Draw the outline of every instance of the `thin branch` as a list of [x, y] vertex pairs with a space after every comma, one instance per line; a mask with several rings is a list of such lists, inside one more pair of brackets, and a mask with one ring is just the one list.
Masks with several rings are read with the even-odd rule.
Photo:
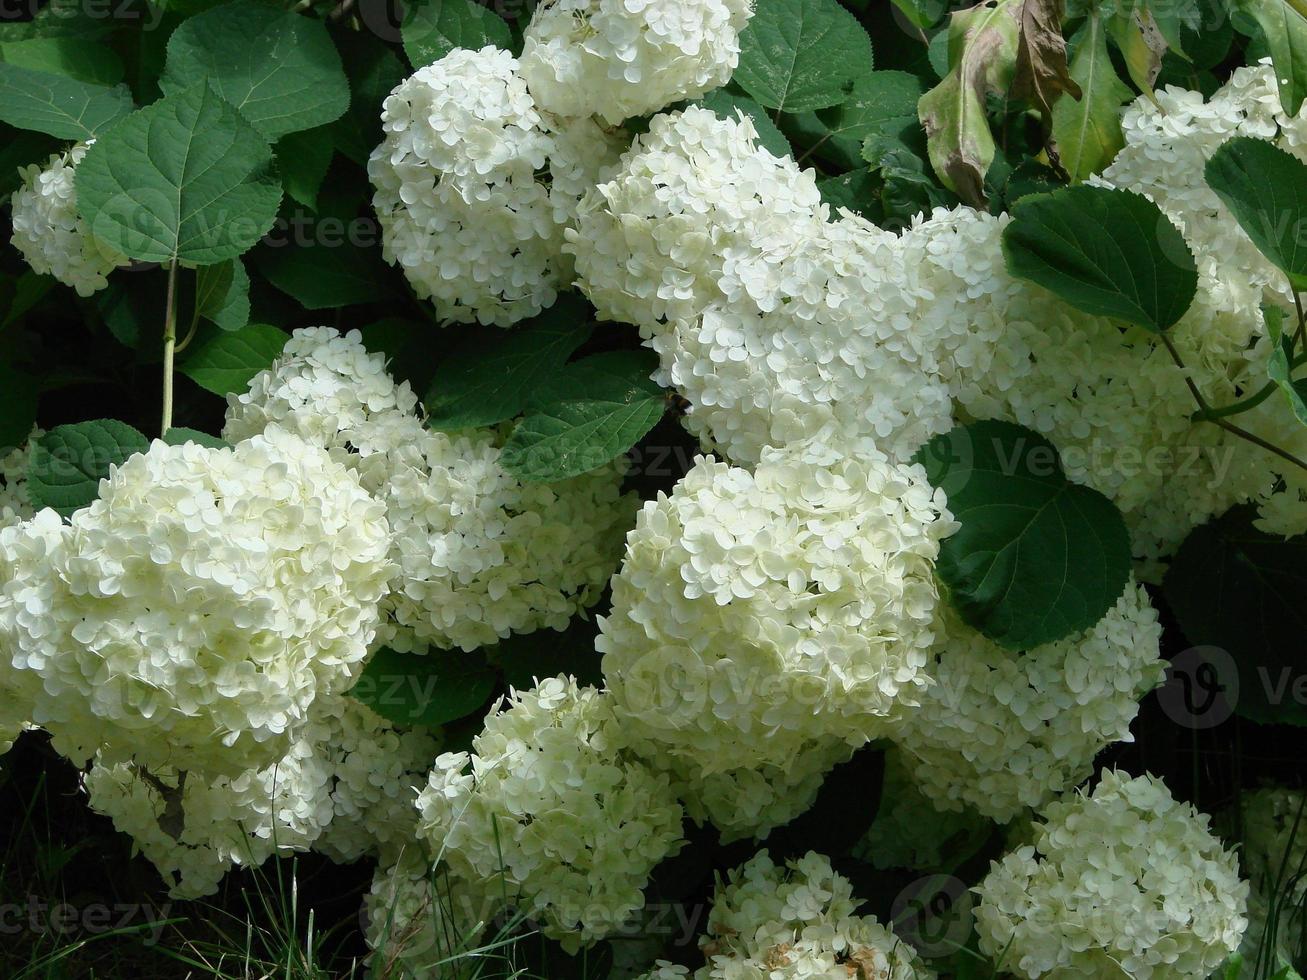
[[174, 258], [169, 265], [164, 326], [163, 377], [163, 401], [161, 425], [161, 436], [165, 436], [172, 425], [174, 366], [176, 343], [176, 318], [175, 303], [177, 262]]

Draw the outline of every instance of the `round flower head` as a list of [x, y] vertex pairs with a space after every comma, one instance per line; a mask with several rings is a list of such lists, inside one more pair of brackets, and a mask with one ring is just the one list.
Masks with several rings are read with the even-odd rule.
[[397, 385], [385, 371], [384, 357], [366, 352], [356, 331], [342, 337], [331, 329], [297, 330], [277, 364], [253, 378], [248, 394], [230, 396], [224, 436], [231, 441], [247, 438], [272, 421], [325, 445], [355, 470], [365, 488], [384, 503], [393, 538], [392, 557], [400, 571], [384, 604], [381, 641], [404, 652], [423, 652], [429, 647], [472, 649], [510, 635], [542, 628], [561, 629], [575, 613], [597, 601], [620, 555], [622, 539], [637, 504], [634, 495], [620, 493], [621, 466], [612, 466], [554, 484], [522, 483], [500, 464], [502, 435], [496, 430], [469, 430], [453, 435], [429, 430], [416, 413], [416, 400], [406, 383]]
[[614, 126], [629, 117], [649, 114], [677, 101], [692, 100], [728, 82], [739, 58], [739, 34], [753, 13], [750, 0], [642, 0], [634, 3], [621, 0], [548, 0], [535, 8], [525, 32], [521, 74], [539, 105], [562, 117], [598, 116]]
[[612, 732], [616, 723], [606, 695], [559, 676], [545, 681], [529, 692], [513, 692], [503, 707], [487, 716], [484, 730], [473, 739], [473, 751], [440, 755], [418, 800], [420, 837], [434, 860], [445, 863], [457, 879], [480, 882], [484, 888], [517, 896], [522, 912], [541, 919], [543, 931], [573, 950], [614, 932], [644, 901], [642, 890], [654, 866], [680, 849], [683, 811], [674, 798], [667, 780], [615, 748]]
[[567, 250], [575, 256], [578, 284], [605, 318], [637, 324], [647, 338], [666, 323], [697, 318], [712, 302], [748, 299], [762, 310], [772, 309], [782, 277], [781, 264], [801, 240], [821, 237], [826, 216], [812, 171], [802, 171], [791, 158], [777, 158], [757, 145], [754, 125], [744, 114], [727, 121], [706, 108], [694, 107], [657, 116], [621, 159], [612, 178], [597, 185], [582, 201], [576, 227], [567, 231]]
[[995, 825], [973, 809], [943, 810], [937, 807], [932, 797], [914, 782], [902, 750], [894, 748], [886, 753], [886, 765], [879, 807], [872, 824], [854, 849], [854, 855], [880, 869], [904, 868], [933, 872], [949, 872], [987, 840]]
[[621, 145], [588, 120], [559, 123], [538, 111], [519, 74], [517, 61], [508, 53], [489, 46], [477, 51], [457, 49], [404, 81], [384, 100], [382, 118], [384, 137], [367, 164], [386, 258], [399, 265], [418, 295], [432, 300], [439, 315], [450, 320], [506, 326], [547, 308], [571, 278], [571, 262], [562, 254], [563, 226], [576, 211], [582, 187], [595, 184], [604, 168], [616, 161]]
[[379, 867], [365, 902], [366, 940], [375, 960], [385, 965], [385, 975], [400, 980], [426, 980], [440, 975], [450, 961], [480, 946], [477, 940], [487, 924], [501, 912], [501, 899], [478, 885], [457, 879], [442, 868], [435, 870], [418, 847], [409, 847], [392, 862]]
[[828, 858], [811, 851], [779, 868], [764, 849], [742, 866], [730, 872], [727, 883], [719, 884], [709, 916], [707, 935], [702, 947], [709, 964], [694, 973], [695, 980], [742, 980], [747, 977], [765, 977], [769, 980], [847, 980], [851, 977], [873, 977], [888, 980], [923, 980], [934, 976], [909, 945], [873, 917], [855, 914], [861, 902], [853, 897], [851, 882], [833, 870]]
[[304, 721], [315, 698], [348, 688], [358, 674], [379, 623], [379, 606], [391, 574], [388, 527], [382, 507], [326, 452], [274, 427], [232, 449], [156, 443], [116, 468], [101, 483], [99, 499], [62, 524], [54, 511], [42, 511], [30, 522], [0, 530], [0, 635], [5, 658], [0, 682], [33, 711], [31, 721], [49, 730], [58, 749], [77, 763], [99, 752], [105, 766], [133, 760], [144, 766], [232, 776], [267, 765], [284, 755], [296, 725]]
[[1164, 680], [1165, 664], [1160, 658], [1161, 626], [1145, 590], [1132, 582], [1099, 623], [1082, 633], [1023, 652], [1005, 650], [943, 609], [937, 627], [936, 658], [929, 672], [936, 683], [923, 693], [919, 707], [905, 712], [894, 737], [910, 779], [941, 809], [960, 810], [965, 806], [1000, 822], [1008, 822], [1027, 807], [1038, 807], [1082, 782], [1092, 773], [1094, 758], [1104, 746], [1116, 741], [1128, 741], [1140, 698]]
[[130, 263], [130, 259], [96, 238], [76, 210], [75, 170], [89, 148], [90, 142], [76, 144], [66, 153], [52, 155], [44, 167], [34, 164], [21, 169], [23, 183], [11, 198], [13, 244], [36, 273], [50, 275], [85, 298], [108, 285], [106, 276], [115, 269]]
[[35, 512], [27, 492], [27, 477], [33, 445], [45, 433], [38, 427], [32, 430], [23, 444], [7, 451], [0, 449], [0, 526], [15, 524], [33, 517]]
[[1002, 955], [1001, 969], [1020, 977], [1125, 975], [1136, 978], [1205, 978], [1238, 947], [1246, 926], [1247, 883], [1239, 880], [1236, 856], [1209, 831], [1207, 816], [1173, 799], [1163, 783], [1150, 775], [1137, 778], [1106, 770], [1092, 794], [1078, 793], [1049, 805], [1034, 829], [1034, 845], [1020, 847], [994, 864], [979, 888], [975, 917], [981, 952], [994, 959]]
[[937, 596], [932, 575], [939, 540], [955, 528], [940, 494], [929, 486], [920, 467], [893, 465], [872, 457], [849, 458], [829, 466], [815, 464], [798, 451], [767, 450], [753, 473], [702, 457], [671, 493], [645, 504], [628, 541], [625, 565], [613, 581], [613, 607], [597, 640], [608, 686], [632, 744], [644, 752], [681, 757], [704, 772], [791, 764], [793, 755], [819, 742], [842, 741], [855, 746], [884, 731], [896, 704], [916, 702], [930, 645]]

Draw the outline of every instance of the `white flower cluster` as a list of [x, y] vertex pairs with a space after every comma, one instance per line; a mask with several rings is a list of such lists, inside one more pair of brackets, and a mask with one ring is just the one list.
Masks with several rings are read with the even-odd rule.
[[642, 890], [654, 866], [680, 849], [683, 813], [666, 778], [623, 753], [616, 738], [616, 721], [608, 695], [563, 676], [542, 681], [531, 691], [511, 693], [505, 705], [487, 716], [483, 731], [473, 739], [473, 751], [441, 754], [419, 799], [419, 835], [434, 861], [447, 865], [456, 880], [490, 891], [518, 895], [522, 912], [541, 918], [543, 931], [573, 950], [613, 932], [644, 903]]
[[[709, 963], [692, 974], [696, 980], [742, 980], [765, 977], [769, 980], [847, 980], [851, 977], [882, 978], [886, 980], [925, 980], [934, 976], [911, 947], [875, 918], [856, 914], [861, 902], [853, 897], [851, 882], [833, 870], [828, 858], [812, 851], [780, 868], [765, 849], [729, 875], [728, 882], [717, 888], [702, 949]], [[675, 970], [661, 965], [650, 978], [676, 977]]]
[[346, 689], [358, 675], [380, 620], [379, 606], [391, 576], [388, 527], [382, 506], [363, 490], [351, 473], [322, 450], [274, 427], [230, 450], [158, 442], [111, 471], [95, 501], [64, 524], [53, 510], [41, 511], [30, 521], [0, 530], [0, 690], [17, 704], [31, 707], [30, 721], [50, 731], [59, 750], [77, 763], [99, 754], [106, 766], [133, 760], [152, 769], [174, 769], [233, 776], [268, 765], [283, 755], [316, 698]]
[[1038, 808], [1090, 776], [1097, 752], [1111, 742], [1132, 740], [1130, 725], [1138, 712], [1138, 700], [1164, 680], [1166, 666], [1160, 658], [1161, 626], [1146, 591], [1132, 581], [1117, 602], [1092, 629], [1024, 652], [1007, 651], [964, 623], [942, 605], [936, 629], [936, 658], [929, 672], [935, 682], [921, 697], [921, 707], [906, 713], [893, 736], [912, 779], [941, 809], [961, 810], [964, 806], [1004, 823], [1028, 807]]
[[905, 460], [928, 438], [951, 427], [952, 406], [934, 354], [912, 322], [917, 298], [897, 237], [847, 213], [833, 224], [816, 188], [814, 174], [757, 146], [754, 125], [745, 115], [727, 121], [702, 107], [656, 117], [623, 158], [617, 173], [583, 200], [576, 230], [567, 233], [582, 288], [604, 316], [635, 323], [660, 358], [659, 382], [677, 387], [691, 404], [686, 424], [708, 446], [717, 446], [735, 463], [755, 463], [764, 447], [814, 442], [827, 446], [827, 456], [878, 449]]
[[740, 54], [739, 35], [753, 13], [752, 0], [547, 0], [536, 7], [525, 32], [521, 71], [531, 92], [541, 106], [563, 117], [597, 116], [613, 126], [630, 117], [648, 114], [677, 101], [694, 99], [728, 82], [736, 66]]
[[1246, 927], [1247, 883], [1239, 880], [1237, 858], [1208, 830], [1208, 817], [1172, 797], [1163, 783], [1149, 775], [1134, 779], [1108, 769], [1092, 794], [1078, 793], [1048, 806], [1036, 828], [1034, 846], [1022, 846], [995, 863], [977, 891], [980, 897], [975, 913], [981, 951], [995, 960], [1002, 954], [1001, 969], [1021, 977], [1125, 975], [1143, 980], [1166, 977], [1205, 978], [1238, 947]]
[[995, 828], [994, 823], [968, 807], [946, 810], [937, 806], [929, 791], [914, 782], [902, 750], [892, 746], [885, 754], [885, 771], [879, 806], [872, 824], [853, 850], [853, 855], [880, 869], [904, 868], [947, 873], [985, 842]]
[[22, 184], [11, 197], [13, 244], [36, 273], [50, 275], [85, 298], [107, 286], [107, 275], [115, 269], [130, 263], [130, 259], [95, 237], [76, 209], [75, 170], [89, 148], [90, 142], [77, 144], [65, 153], [52, 155], [44, 167], [34, 163], [21, 169]]
[[44, 433], [39, 427], [35, 427], [22, 445], [9, 450], [0, 456], [0, 527], [15, 524], [34, 516], [35, 511], [27, 492], [27, 477], [33, 446]]
[[[847, 458], [828, 466], [813, 463], [802, 452], [765, 450], [754, 473], [701, 457], [671, 494], [646, 503], [630, 536], [625, 563], [613, 582], [613, 607], [596, 642], [609, 689], [632, 747], [693, 784], [715, 774], [747, 769], [739, 788], [757, 784], [766, 767], [823, 772], [845, 751], [890, 728], [887, 719], [901, 704], [914, 704], [923, 686], [937, 596], [931, 572], [940, 539], [955, 528], [939, 494], [926, 483], [920, 467], [895, 465], [873, 457]], [[787, 784], [809, 798], [816, 784], [789, 778]], [[708, 793], [743, 796], [724, 781]], [[826, 757], [820, 764], [796, 763], [815, 754]]]
[[509, 53], [489, 46], [477, 51], [458, 49], [403, 81], [384, 101], [382, 119], [385, 136], [367, 164], [387, 260], [398, 264], [420, 297], [432, 299], [441, 318], [506, 326], [551, 306], [559, 289], [570, 285], [571, 261], [562, 253], [563, 229], [573, 216], [582, 192], [597, 182], [620, 152], [621, 144], [590, 119], [559, 120], [539, 111], [519, 73], [519, 64]]
[[400, 571], [384, 604], [380, 641], [405, 652], [422, 652], [429, 646], [470, 650], [510, 635], [542, 628], [561, 629], [576, 612], [596, 602], [620, 556], [622, 539], [638, 501], [620, 490], [622, 471], [614, 466], [553, 484], [522, 483], [500, 465], [500, 432], [472, 429], [454, 435], [428, 430], [417, 411], [417, 400], [406, 383], [396, 384], [386, 370], [383, 355], [367, 353], [356, 331], [343, 336], [325, 327], [295, 331], [278, 362], [252, 380], [248, 394], [230, 395], [224, 437], [236, 443], [275, 423], [330, 449], [357, 472], [364, 488], [384, 503], [393, 536], [391, 557]]
[[91, 808], [109, 817], [159, 870], [175, 898], [191, 899], [212, 894], [232, 865], [255, 867], [277, 854], [314, 848], [343, 863], [376, 853], [392, 859], [413, 836], [416, 819], [414, 804], [421, 779], [437, 752], [438, 740], [419, 730], [400, 732], [350, 697], [325, 695], [313, 703], [311, 719], [299, 728], [287, 754], [270, 766], [231, 777], [149, 770], [125, 763], [109, 766], [96, 763], [85, 779]]

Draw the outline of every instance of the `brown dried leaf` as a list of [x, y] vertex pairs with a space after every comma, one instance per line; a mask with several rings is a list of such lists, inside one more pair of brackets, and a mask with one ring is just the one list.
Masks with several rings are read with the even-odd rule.
[[1020, 30], [1017, 47], [1016, 64], [1010, 95], [1031, 102], [1047, 120], [1058, 96], [1064, 92], [1079, 100], [1082, 95], [1080, 87], [1069, 75], [1065, 37], [1062, 32], [1062, 0], [1022, 0], [1018, 15]]

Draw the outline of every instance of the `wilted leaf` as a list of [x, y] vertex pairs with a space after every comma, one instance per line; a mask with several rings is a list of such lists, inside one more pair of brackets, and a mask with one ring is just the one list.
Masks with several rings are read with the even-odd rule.
[[1062, 31], [1062, 0], [1022, 0], [1020, 7], [1020, 31], [1018, 39], [1016, 67], [1009, 95], [1031, 102], [1047, 119], [1058, 96], [1064, 92], [1077, 99], [1081, 98], [1081, 89], [1068, 73], [1066, 46]]

